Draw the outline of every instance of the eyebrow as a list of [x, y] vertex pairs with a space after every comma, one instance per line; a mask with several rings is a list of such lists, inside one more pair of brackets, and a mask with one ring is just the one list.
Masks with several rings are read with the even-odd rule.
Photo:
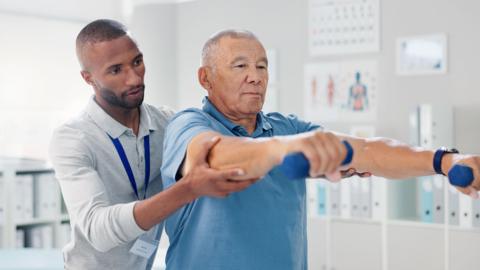
[[140, 58], [143, 58], [143, 53], [139, 53], [135, 58], [134, 56], [134, 60], [136, 60]]
[[231, 64], [235, 63], [239, 61], [245, 61], [248, 59], [244, 56], [239, 56], [235, 58], [231, 61]]
[[[247, 59], [247, 57], [243, 56], [239, 56], [235, 58], [231, 61], [231, 64], [233, 64], [239, 61], [246, 61]], [[268, 67], [268, 59], [266, 57], [262, 57], [259, 61], [256, 62], [265, 62], [267, 65]]]

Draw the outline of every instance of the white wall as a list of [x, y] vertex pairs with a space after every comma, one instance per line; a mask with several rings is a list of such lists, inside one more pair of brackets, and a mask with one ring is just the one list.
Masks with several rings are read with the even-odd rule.
[[[60, 6], [49, 9], [48, 1], [27, 6], [24, 2], [8, 5], [7, 9], [0, 0], [0, 120], [2, 127], [0, 131], [0, 156], [25, 157], [46, 159], [49, 142], [53, 129], [80, 112], [86, 105], [93, 91], [80, 77], [80, 69], [75, 54], [75, 38], [79, 31], [91, 20], [98, 18], [117, 18], [119, 7], [108, 9], [115, 6], [110, 2], [104, 2], [94, 13], [89, 13], [87, 9], [92, 7], [89, 1], [78, 10], [74, 7], [81, 4], [72, 1], [73, 6]], [[147, 87], [145, 102], [177, 108], [176, 81], [177, 68], [176, 63], [176, 29], [175, 25], [176, 9], [172, 3], [160, 5], [140, 5], [136, 7], [128, 20], [119, 18], [126, 23], [134, 34], [144, 54], [147, 67], [145, 82]]]
[[46, 158], [47, 146], [53, 128], [82, 109], [92, 92], [85, 88], [80, 76], [74, 48], [76, 34], [82, 28], [82, 23], [55, 20], [37, 17], [0, 13], [0, 35], [2, 39], [0, 45], [0, 121], [1, 125], [0, 134], [0, 156], [24, 156], [40, 158]]
[[145, 96], [145, 101], [152, 104], [159, 105], [166, 105], [176, 109], [178, 104], [177, 85], [177, 34], [176, 15], [177, 9], [175, 4], [150, 4], [136, 7], [128, 23], [130, 30], [137, 41], [140, 48], [144, 55], [144, 59], [146, 67], [145, 83], [146, 87]]
[[199, 85], [197, 79], [197, 70], [200, 64], [201, 49], [205, 41], [215, 32], [229, 28], [246, 29], [252, 31], [261, 39], [266, 49], [275, 49], [277, 54], [278, 62], [277, 72], [278, 76], [279, 108], [283, 111], [302, 113], [302, 93], [303, 64], [306, 59], [307, 17], [307, 1], [273, 0], [264, 0], [260, 1], [250, 0], [237, 1], [229, 0], [203, 0], [180, 4], [178, 10], [178, 65], [179, 107], [199, 106], [201, 99], [206, 93]]

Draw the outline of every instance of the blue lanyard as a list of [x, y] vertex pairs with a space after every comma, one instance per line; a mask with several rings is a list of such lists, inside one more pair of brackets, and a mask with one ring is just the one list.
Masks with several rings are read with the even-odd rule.
[[[139, 199], [139, 196], [137, 187], [132, 170], [124, 150], [118, 138], [113, 138], [108, 134], [107, 134], [110, 138], [114, 145], [121, 160], [126, 172], [132, 187], [138, 199]], [[144, 144], [145, 166], [145, 187], [144, 200], [146, 197], [147, 191], [150, 175], [150, 152], [149, 135], [144, 137]]]

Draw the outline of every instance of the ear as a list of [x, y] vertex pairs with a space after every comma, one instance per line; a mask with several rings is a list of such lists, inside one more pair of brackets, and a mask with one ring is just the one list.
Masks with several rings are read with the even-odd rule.
[[90, 72], [83, 70], [80, 72], [82, 77], [86, 83], [93, 86], [93, 82], [92, 77]]
[[211, 77], [211, 73], [208, 67], [203, 66], [198, 69], [198, 79], [203, 88], [210, 91], [212, 86], [210, 82]]

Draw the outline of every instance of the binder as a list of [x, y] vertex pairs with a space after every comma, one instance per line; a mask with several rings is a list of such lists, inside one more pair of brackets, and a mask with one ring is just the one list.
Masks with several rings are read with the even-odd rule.
[[434, 175], [433, 178], [433, 222], [436, 223], [444, 223], [444, 187], [445, 177], [442, 175]]
[[39, 232], [41, 236], [41, 248], [46, 249], [53, 249], [54, 247], [53, 234], [53, 230], [52, 226], [40, 226], [42, 227], [38, 227]]
[[[5, 209], [4, 211], [5, 205], [5, 199], [3, 198], [0, 198], [0, 226], [2, 226], [4, 222], [5, 214]], [[0, 175], [0, 195], [3, 197], [4, 188], [5, 188], [4, 184], [4, 180]], [[0, 233], [1, 235], [1, 231], [0, 229]]]
[[463, 227], [472, 227], [472, 211], [473, 201], [471, 197], [467, 195], [461, 194], [459, 194], [459, 214], [460, 212], [459, 221], [459, 225]]
[[340, 214], [342, 218], [351, 218], [351, 185], [350, 181], [346, 180], [344, 180], [340, 182], [340, 204], [341, 208], [340, 210]]
[[316, 211], [316, 204], [317, 197], [316, 190], [315, 179], [306, 179], [307, 197], [307, 209], [309, 217], [313, 217], [313, 218], [317, 216]]
[[386, 191], [386, 179], [382, 177], [375, 176], [371, 176], [371, 205], [372, 219], [378, 221], [382, 220], [385, 216], [385, 204], [384, 195]]
[[448, 190], [449, 202], [448, 223], [451, 225], [459, 225], [459, 196], [461, 196], [460, 192], [453, 186], [449, 185]]
[[34, 207], [34, 211], [35, 217], [44, 218], [49, 218], [56, 217], [60, 211], [60, 191], [56, 180], [53, 173], [48, 173], [44, 174], [37, 174], [34, 183], [34, 198], [35, 202]]
[[14, 197], [14, 208], [15, 206], [14, 220], [17, 222], [21, 222], [33, 218], [33, 176], [29, 174], [23, 175], [17, 175], [15, 178], [15, 193], [19, 195]]
[[16, 248], [22, 248], [26, 247], [25, 244], [25, 231], [22, 229], [17, 229], [16, 232]]
[[41, 228], [39, 227], [33, 227], [27, 231], [27, 245], [28, 247], [40, 249], [43, 248], [42, 239]]
[[24, 219], [27, 220], [33, 219], [33, 180], [34, 182], [33, 176], [29, 175], [28, 176], [26, 175], [23, 180], [23, 199], [24, 209], [23, 207], [24, 213]]
[[474, 227], [480, 227], [480, 200], [476, 199], [477, 200], [473, 200], [472, 211], [472, 223]]
[[327, 215], [326, 205], [327, 201], [327, 189], [326, 185], [325, 180], [318, 180], [320, 181], [316, 183], [317, 193], [317, 203], [316, 208], [318, 216], [323, 216]]
[[351, 217], [356, 218], [361, 218], [362, 216], [361, 205], [362, 207], [361, 194], [361, 188], [360, 186], [361, 184], [358, 176], [353, 176], [349, 178], [344, 180], [350, 182], [350, 190], [351, 202], [350, 200], [351, 205], [350, 209]]
[[370, 177], [368, 178], [359, 178], [361, 195], [360, 194], [361, 200], [361, 215], [359, 215], [363, 218], [370, 219], [372, 214], [371, 207], [371, 179]]
[[420, 195], [420, 213], [421, 221], [428, 223], [432, 223], [433, 221], [433, 181], [431, 176], [426, 176], [424, 177], [420, 177], [419, 179], [420, 185], [419, 183]]
[[339, 217], [341, 214], [341, 198], [340, 187], [340, 183], [330, 183], [328, 184], [330, 193], [329, 191], [330, 196], [329, 201], [329, 208], [327, 209], [327, 213], [328, 211], [332, 217]]

